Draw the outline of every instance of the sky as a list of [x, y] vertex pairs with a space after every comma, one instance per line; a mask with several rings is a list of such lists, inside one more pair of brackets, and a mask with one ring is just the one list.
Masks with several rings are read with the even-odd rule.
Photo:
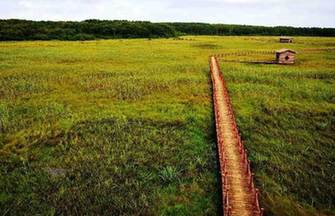
[[335, 27], [335, 0], [0, 0], [0, 19], [19, 18], [19, 19], [40, 20], [67, 21], [66, 20], [80, 21], [85, 19], [132, 20], [139, 20], [157, 22], [196, 22], [257, 25], [274, 26], [282, 25], [286, 26], [309, 27]]

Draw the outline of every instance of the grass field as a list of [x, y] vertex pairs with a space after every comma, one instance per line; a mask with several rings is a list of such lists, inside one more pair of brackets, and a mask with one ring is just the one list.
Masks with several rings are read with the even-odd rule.
[[[208, 60], [209, 54], [247, 50], [274, 50], [282, 47], [275, 37], [186, 37], [181, 39], [133, 40], [108, 40], [81, 42], [0, 42], [0, 215], [79, 215], [83, 214], [144, 215], [217, 215], [220, 211], [220, 191], [217, 171], [214, 126]], [[240, 128], [248, 149], [256, 177], [256, 182], [262, 193], [262, 203], [269, 215], [335, 215], [334, 201], [335, 197], [335, 140], [335, 52], [321, 49], [335, 46], [335, 38], [307, 38], [297, 37], [295, 44], [285, 45], [298, 51], [298, 61], [294, 66], [258, 65], [221, 61], [221, 66], [229, 88]], [[273, 55], [257, 55], [243, 58], [272, 59]], [[315, 50], [306, 52], [306, 48]]]

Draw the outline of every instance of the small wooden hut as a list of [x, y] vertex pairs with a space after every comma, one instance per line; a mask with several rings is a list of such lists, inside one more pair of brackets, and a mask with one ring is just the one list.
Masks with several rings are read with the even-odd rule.
[[280, 43], [293, 43], [293, 38], [291, 37], [280, 37]]
[[296, 52], [292, 50], [288, 49], [281, 49], [276, 51], [276, 62], [279, 64], [294, 64], [295, 62], [295, 58]]

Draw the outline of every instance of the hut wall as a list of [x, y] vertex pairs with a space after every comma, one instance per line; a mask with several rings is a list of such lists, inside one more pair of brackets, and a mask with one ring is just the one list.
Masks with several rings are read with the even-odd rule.
[[291, 39], [281, 38], [280, 41], [282, 43], [291, 43], [294, 41]]
[[290, 52], [286, 52], [286, 53], [277, 54], [277, 62], [280, 64], [293, 64], [295, 61], [295, 56], [294, 54]]

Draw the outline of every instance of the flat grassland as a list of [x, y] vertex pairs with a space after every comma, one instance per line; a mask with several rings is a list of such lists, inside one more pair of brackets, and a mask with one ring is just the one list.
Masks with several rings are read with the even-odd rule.
[[[129, 215], [217, 215], [220, 211], [220, 191], [218, 179], [211, 89], [208, 62], [209, 54], [249, 51], [247, 56], [225, 56], [221, 63], [223, 74], [227, 81], [239, 126], [252, 162], [257, 186], [261, 189], [261, 201], [268, 215], [298, 215], [335, 214], [335, 140], [335, 51], [323, 49], [335, 47], [335, 38], [317, 38], [297, 37], [294, 44], [279, 44], [276, 37], [188, 37], [179, 39], [131, 40], [104, 40], [81, 42], [0, 42], [0, 215], [11, 215], [80, 215], [84, 214]], [[228, 60], [242, 59], [273, 60], [274, 54], [252, 54], [254, 50], [272, 51], [282, 47], [292, 48], [298, 51], [297, 64], [289, 66], [237, 63]]]

